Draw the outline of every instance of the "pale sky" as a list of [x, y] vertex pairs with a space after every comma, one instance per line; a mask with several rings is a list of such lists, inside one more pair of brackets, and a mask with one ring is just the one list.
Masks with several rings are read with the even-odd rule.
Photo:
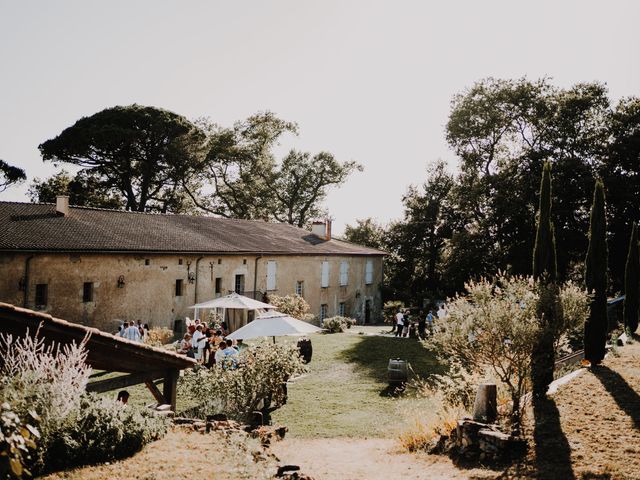
[[[54, 174], [54, 165], [42, 162], [36, 147], [79, 119], [111, 106], [136, 103], [169, 109], [192, 119], [205, 115], [222, 125], [229, 125], [258, 111], [271, 110], [284, 119], [299, 122], [300, 138], [286, 138], [281, 148], [332, 152], [341, 160], [356, 160], [365, 166], [365, 172], [354, 174], [341, 189], [331, 191], [326, 203], [338, 233], [357, 218], [372, 217], [384, 222], [402, 215], [401, 197], [409, 184], [423, 182], [427, 165], [441, 157], [455, 166], [456, 159], [443, 138], [451, 97], [483, 77], [513, 78], [550, 76], [559, 87], [594, 80], [606, 82], [613, 98], [640, 94], [640, 3], [636, 1], [438, 1], [225, 1], [18, 1], [0, 0], [0, 158], [26, 169], [29, 180]], [[26, 184], [0, 194], [0, 200], [26, 201]]]

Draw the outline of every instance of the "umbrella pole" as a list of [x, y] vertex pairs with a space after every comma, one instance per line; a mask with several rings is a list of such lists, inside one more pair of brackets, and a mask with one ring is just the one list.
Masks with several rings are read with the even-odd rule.
[[274, 335], [273, 337], [273, 343], [275, 344], [276, 343], [276, 339]]

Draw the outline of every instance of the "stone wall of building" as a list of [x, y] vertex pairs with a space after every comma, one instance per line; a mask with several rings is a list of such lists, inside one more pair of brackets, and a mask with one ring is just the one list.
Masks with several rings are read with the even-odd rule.
[[[0, 301], [22, 306], [24, 301], [24, 277], [28, 269], [28, 291], [26, 306], [33, 309], [41, 309], [57, 317], [110, 331], [117, 330], [118, 320], [140, 320], [151, 325], [173, 328], [175, 320], [194, 315], [189, 306], [236, 290], [236, 275], [239, 282], [244, 282], [244, 291], [250, 295], [255, 290], [271, 294], [284, 295], [295, 293], [300, 287], [315, 316], [319, 316], [322, 308], [327, 316], [339, 315], [342, 304], [345, 315], [364, 321], [367, 310], [370, 323], [381, 320], [382, 303], [380, 289], [382, 281], [382, 256], [266, 256], [262, 257], [235, 255], [213, 256], [161, 254], [65, 254], [43, 253], [39, 254], [1, 253], [0, 258]], [[322, 261], [328, 262], [328, 287], [322, 287]], [[36, 305], [36, 295], [42, 297], [44, 288], [36, 285], [46, 285], [46, 305]], [[365, 281], [368, 260], [370, 264], [370, 283]], [[177, 291], [176, 280], [182, 280], [182, 292]], [[342, 280], [346, 285], [340, 286], [342, 268]], [[345, 261], [348, 267], [340, 266]]]

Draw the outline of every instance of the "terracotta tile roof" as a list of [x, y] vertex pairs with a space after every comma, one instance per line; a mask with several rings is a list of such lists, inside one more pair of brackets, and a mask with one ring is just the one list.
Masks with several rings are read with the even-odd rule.
[[286, 224], [198, 216], [142, 213], [71, 206], [67, 217], [57, 213], [55, 205], [11, 202], [0, 202], [0, 251], [129, 252], [169, 252], [229, 254], [254, 253], [293, 255], [384, 255], [384, 252], [334, 239], [326, 241], [305, 230]]

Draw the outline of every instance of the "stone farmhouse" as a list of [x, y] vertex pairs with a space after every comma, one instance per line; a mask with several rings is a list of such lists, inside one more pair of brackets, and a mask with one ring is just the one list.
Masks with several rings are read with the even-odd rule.
[[337, 315], [349, 316], [364, 324], [382, 319], [381, 289], [384, 252], [331, 238], [331, 222], [315, 222], [311, 232], [285, 224], [197, 216], [142, 213], [70, 206], [67, 197], [58, 197], [56, 205], [9, 202], [0, 202], [0, 301], [46, 312], [64, 319], [109, 331], [117, 330], [118, 320], [140, 320], [153, 326], [182, 330], [184, 318], [194, 314], [188, 307], [234, 291], [262, 300], [265, 293], [278, 295], [299, 294], [310, 304], [312, 313], [319, 319]]

